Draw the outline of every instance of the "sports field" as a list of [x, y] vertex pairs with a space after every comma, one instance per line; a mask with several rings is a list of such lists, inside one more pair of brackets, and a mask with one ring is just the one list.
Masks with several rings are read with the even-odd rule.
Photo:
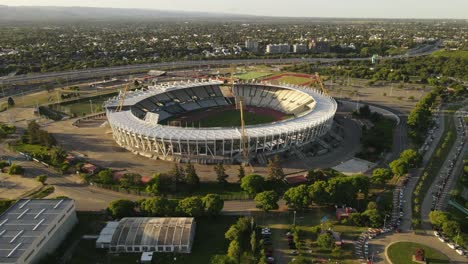
[[235, 75], [235, 77], [240, 79], [242, 80], [246, 80], [257, 79], [265, 77], [271, 75], [271, 72], [257, 71], [250, 71], [252, 72], [248, 72], [240, 74]]
[[[236, 110], [233, 105], [226, 107], [218, 107], [200, 110], [187, 113], [165, 120], [164, 124], [199, 127], [241, 127], [239, 110]], [[250, 106], [245, 108], [244, 113], [245, 125], [254, 125], [274, 122], [290, 118], [291, 116], [275, 110], [265, 108], [253, 107]], [[179, 125], [176, 121], [180, 121]]]
[[387, 249], [388, 255], [391, 261], [396, 264], [399, 263], [417, 264], [417, 262], [412, 261], [412, 257], [415, 253], [418, 248], [423, 248], [425, 252], [426, 262], [429, 263], [449, 263], [449, 259], [442, 253], [432, 248], [420, 244], [409, 242], [398, 242], [393, 244]]

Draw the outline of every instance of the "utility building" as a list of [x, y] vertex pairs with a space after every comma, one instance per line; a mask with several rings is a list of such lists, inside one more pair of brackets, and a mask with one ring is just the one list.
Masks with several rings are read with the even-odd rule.
[[61, 243], [77, 222], [74, 201], [69, 199], [21, 199], [0, 216], [0, 263], [5, 264], [10, 264], [36, 263], [44, 256], [53, 252]]
[[131, 217], [129, 218], [124, 218], [117, 222], [109, 222], [101, 232], [99, 237], [96, 242], [96, 248], [108, 248], [110, 252], [169, 252], [190, 253], [192, 246], [195, 233], [195, 222], [194, 218], [178, 217]]

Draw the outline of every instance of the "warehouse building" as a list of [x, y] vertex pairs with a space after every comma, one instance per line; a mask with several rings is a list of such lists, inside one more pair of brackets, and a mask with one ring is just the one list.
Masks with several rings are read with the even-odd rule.
[[0, 263], [5, 264], [10, 264], [36, 263], [43, 257], [56, 249], [77, 222], [74, 201], [69, 199], [21, 199], [0, 216]]
[[196, 224], [194, 218], [176, 217], [132, 217], [130, 218], [124, 218], [117, 222], [108, 222], [106, 226], [101, 232], [99, 237], [96, 242], [96, 248], [107, 248], [111, 252], [169, 252], [190, 253], [192, 246], [195, 233], [195, 228]]

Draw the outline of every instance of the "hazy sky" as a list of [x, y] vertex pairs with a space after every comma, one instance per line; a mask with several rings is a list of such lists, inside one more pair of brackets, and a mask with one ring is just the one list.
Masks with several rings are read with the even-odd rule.
[[104, 7], [153, 9], [168, 10], [177, 10], [234, 13], [274, 16], [325, 17], [366, 17], [389, 18], [459, 18], [468, 19], [468, 0], [130, 0], [8, 0], [0, 0], [0, 4], [9, 5], [77, 6]]

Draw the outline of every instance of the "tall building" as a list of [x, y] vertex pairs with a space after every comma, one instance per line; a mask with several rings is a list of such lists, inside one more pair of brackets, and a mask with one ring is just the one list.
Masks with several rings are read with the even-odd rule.
[[21, 199], [4, 212], [0, 217], [0, 263], [14, 263], [18, 264], [35, 263], [39, 262], [43, 257], [54, 252], [56, 248], [60, 245], [67, 235], [78, 221], [75, 210], [75, 204], [73, 200], [67, 199]]
[[293, 53], [306, 53], [307, 51], [307, 46], [304, 44], [294, 44], [293, 47]]
[[320, 40], [321, 41], [315, 41], [313, 38], [309, 43], [309, 49], [315, 52], [321, 53], [322, 52], [329, 52], [330, 50], [330, 45], [328, 41], [324, 41]]
[[272, 54], [289, 53], [290, 51], [290, 45], [288, 44], [270, 44], [266, 46], [266, 53]]
[[253, 52], [257, 52], [258, 50], [258, 41], [248, 38], [245, 42], [245, 46], [247, 50]]

